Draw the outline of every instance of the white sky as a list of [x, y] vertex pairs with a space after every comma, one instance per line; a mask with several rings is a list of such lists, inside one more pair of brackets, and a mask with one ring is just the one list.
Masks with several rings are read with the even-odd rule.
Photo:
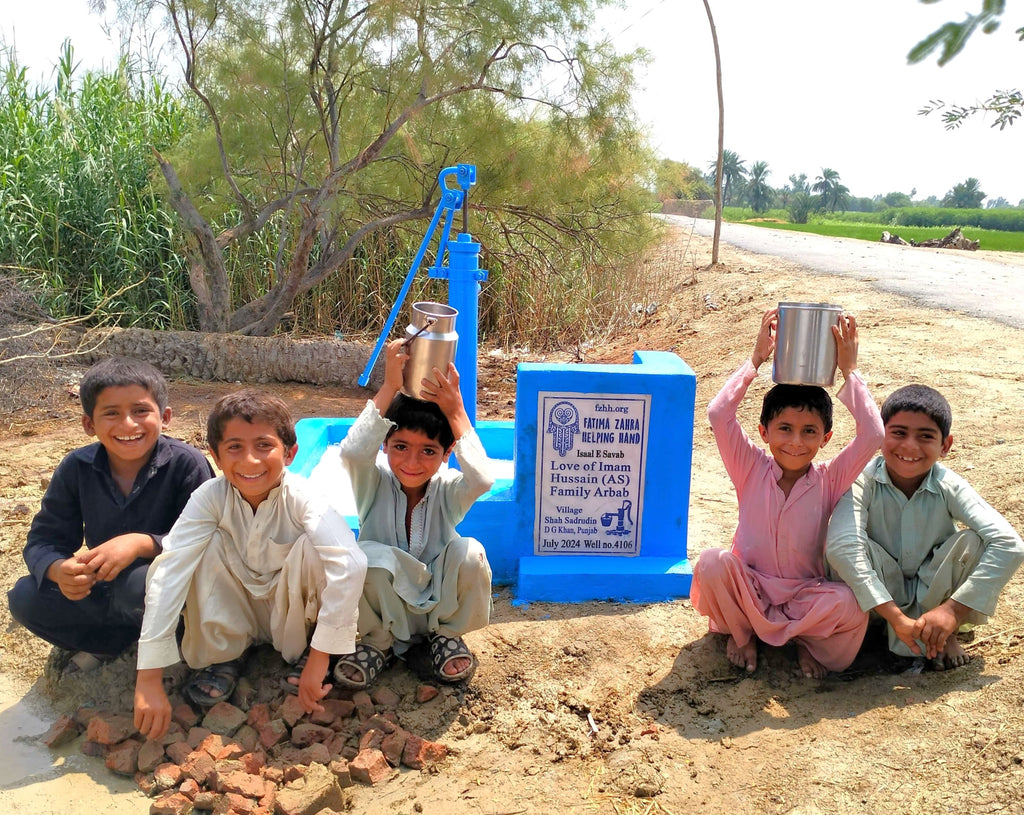
[[[958, 20], [981, 7], [981, 0], [947, 0], [927, 5], [911, 0], [712, 0], [724, 71], [726, 148], [736, 151], [748, 166], [759, 160], [768, 161], [772, 186], [783, 186], [791, 173], [806, 173], [812, 182], [824, 166], [837, 170], [853, 195], [864, 196], [917, 189], [917, 197], [942, 196], [954, 185], [974, 175], [989, 198], [1003, 196], [1014, 205], [1024, 197], [1024, 120], [1001, 132], [976, 117], [954, 131], [945, 130], [938, 116], [920, 117], [917, 112], [930, 98], [965, 104], [987, 97], [991, 91], [1024, 87], [1024, 46], [1012, 32], [1024, 22], [1014, 5], [995, 35], [976, 34], [963, 53], [942, 69], [931, 61], [908, 67], [905, 55], [914, 44], [947, 20]], [[600, 22], [621, 50], [643, 45], [653, 56], [649, 70], [637, 79], [644, 90], [635, 101], [640, 118], [649, 124], [652, 141], [661, 155], [707, 169], [717, 146], [717, 101], [710, 33], [702, 0], [629, 0], [627, 10], [602, 13]], [[63, 39], [70, 37], [83, 67], [111, 66], [117, 57], [117, 41], [103, 32], [101, 17], [88, 12], [88, 0], [7, 0], [0, 24], [0, 37], [12, 45], [33, 79], [49, 80]]]

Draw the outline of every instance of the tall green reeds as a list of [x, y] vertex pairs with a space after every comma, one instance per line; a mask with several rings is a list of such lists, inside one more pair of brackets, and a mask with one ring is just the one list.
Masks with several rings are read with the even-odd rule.
[[0, 265], [41, 296], [54, 317], [80, 316], [94, 311], [105, 296], [121, 292], [103, 307], [120, 315], [119, 323], [164, 328], [189, 322], [188, 285], [180, 255], [174, 251], [174, 222], [151, 182], [153, 164], [151, 148], [164, 149], [178, 141], [188, 126], [188, 111], [154, 79], [136, 74], [125, 60], [111, 73], [90, 72], [77, 76], [72, 46], [65, 42], [51, 87], [34, 86], [27, 80], [27, 72], [8, 51], [0, 56]]

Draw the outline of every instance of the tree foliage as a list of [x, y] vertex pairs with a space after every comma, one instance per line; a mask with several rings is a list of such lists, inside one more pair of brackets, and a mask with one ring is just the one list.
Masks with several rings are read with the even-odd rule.
[[820, 208], [832, 212], [844, 205], [848, 198], [849, 189], [841, 183], [840, 173], [832, 168], [823, 168], [821, 175], [817, 176], [811, 191], [820, 194]]
[[655, 181], [656, 196], [660, 200], [676, 199], [681, 200], [692, 200], [711, 199], [713, 194], [711, 189], [700, 170], [684, 162], [680, 162], [669, 159], [663, 159], [658, 163]]
[[774, 191], [768, 183], [767, 179], [770, 174], [768, 163], [764, 161], [758, 161], [752, 165], [747, 186], [747, 196], [752, 209], [757, 213], [766, 212], [772, 205], [774, 198]]
[[[736, 152], [727, 149], [722, 151], [722, 166], [723, 206], [728, 206], [732, 201], [736, 188], [742, 188], [746, 180], [748, 171], [745, 165], [745, 160], [741, 159]], [[712, 183], [715, 183], [717, 171], [717, 159], [708, 164]]]
[[[1005, 0], [982, 0], [982, 7], [976, 14], [968, 13], [963, 21], [945, 23], [914, 46], [908, 54], [908, 62], [912, 64], [920, 62], [938, 51], [937, 61], [940, 66], [946, 64], [961, 52], [975, 33], [991, 34], [999, 29], [1006, 5]], [[1019, 89], [1006, 89], [993, 92], [986, 100], [969, 105], [947, 104], [942, 100], [931, 100], [918, 112], [924, 115], [940, 112], [946, 129], [958, 128], [966, 119], [978, 113], [989, 112], [996, 114], [991, 125], [1001, 130], [1015, 122], [1024, 111], [1024, 96]], [[1019, 40], [1024, 42], [1024, 25], [1014, 31]], [[926, 4], [938, 0], [920, 0]]]
[[942, 207], [951, 207], [959, 209], [978, 209], [986, 196], [981, 189], [979, 179], [971, 177], [956, 185], [943, 197]]
[[[184, 65], [186, 85], [204, 109], [207, 125], [180, 148], [158, 156], [174, 208], [190, 233], [190, 277], [203, 330], [270, 334], [301, 296], [339, 273], [352, 279], [353, 300], [389, 299], [376, 282], [361, 278], [367, 255], [381, 250], [394, 263], [407, 259], [436, 203], [438, 170], [461, 162], [476, 164], [480, 182], [470, 195], [474, 236], [485, 244], [494, 287], [517, 267], [536, 275], [580, 273], [587, 265], [615, 263], [639, 245], [649, 228], [637, 214], [647, 205], [639, 179], [650, 161], [630, 108], [633, 70], [640, 55], [617, 55], [609, 44], [588, 42], [586, 32], [597, 0], [506, 0], [500, 3], [391, 0], [156, 0], [153, 4], [172, 29]], [[250, 295], [239, 295], [238, 276], [247, 275]], [[149, 0], [120, 0], [124, 9]]]

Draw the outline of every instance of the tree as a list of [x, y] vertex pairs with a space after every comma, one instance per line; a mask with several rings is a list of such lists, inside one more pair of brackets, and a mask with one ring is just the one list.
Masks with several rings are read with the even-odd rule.
[[723, 181], [725, 157], [724, 144], [724, 100], [722, 78], [721, 58], [716, 29], [711, 10], [709, 0], [703, 0], [711, 32], [716, 66], [716, 83], [719, 115], [718, 122], [718, 141], [714, 175], [715, 197], [715, 225], [713, 235], [712, 260], [713, 265], [718, 263], [722, 215], [725, 199], [723, 195]]
[[890, 207], [899, 208], [912, 206], [912, 200], [911, 196], [901, 192], [891, 192], [881, 197], [881, 202]]
[[751, 168], [747, 189], [748, 198], [755, 213], [764, 213], [771, 207], [775, 192], [767, 182], [767, 178], [770, 173], [767, 162], [758, 160]]
[[[985, 34], [993, 34], [1001, 25], [1001, 16], [1005, 10], [1005, 0], [983, 0], [982, 9], [976, 14], [968, 14], [965, 20], [959, 23], [947, 22], [914, 46], [907, 56], [910, 64], [921, 62], [938, 49], [939, 53], [937, 61], [940, 66], [944, 65], [961, 52], [973, 34], [980, 30]], [[952, 104], [948, 106], [941, 100], [932, 100], [919, 111], [922, 116], [941, 111], [946, 129], [958, 128], [966, 119], [980, 112], [993, 112], [995, 116], [992, 127], [998, 126], [1001, 130], [1015, 122], [1024, 112], [1024, 95], [1017, 89], [994, 91], [986, 101], [965, 105]], [[1024, 41], [1024, 25], [1015, 31], [1019, 39]], [[922, 2], [933, 2], [936, 0], [922, 0]]]
[[660, 161], [657, 168], [655, 183], [658, 200], [676, 199], [681, 200], [690, 200], [711, 199], [713, 194], [709, 186], [698, 169], [688, 164], [665, 158]]
[[985, 202], [985, 208], [988, 209], [1011, 208], [1012, 206], [1005, 197], [1000, 196], [995, 198], [991, 198]]
[[[610, 236], [640, 229], [622, 216], [638, 212], [646, 151], [631, 114], [632, 69], [640, 55], [618, 56], [610, 45], [585, 40], [594, 2], [571, 0], [552, 5], [531, 0], [501, 4], [403, 0], [362, 4], [341, 0], [156, 0], [172, 31], [184, 65], [185, 84], [206, 115], [209, 126], [180, 151], [157, 156], [173, 206], [190, 235], [190, 281], [197, 300], [201, 330], [271, 334], [298, 297], [340, 271], [357, 277], [359, 260], [374, 242], [394, 246], [397, 259], [434, 210], [439, 169], [461, 162], [477, 164], [482, 182], [469, 197], [480, 228], [495, 236], [488, 261], [502, 267], [562, 261], [571, 246], [577, 264], [608, 254]], [[256, 276], [261, 292], [244, 303], [234, 304], [232, 268]], [[119, 0], [127, 10], [153, 0]], [[371, 286], [366, 296], [386, 296]]]
[[816, 177], [815, 184], [811, 187], [811, 191], [818, 193], [820, 197], [820, 207], [832, 212], [847, 200], [849, 190], [841, 181], [839, 173], [832, 168], [822, 168], [822, 174]]
[[[728, 206], [733, 200], [733, 194], [736, 188], [742, 187], [746, 180], [748, 171], [745, 166], [745, 161], [741, 159], [736, 152], [729, 150], [724, 150], [721, 159], [722, 163], [721, 174], [723, 181], [723, 205]], [[718, 171], [717, 162], [710, 162], [709, 167], [713, 180], [717, 183]]]
[[980, 208], [983, 200], [987, 196], [980, 188], [980, 181], [976, 178], [970, 177], [963, 182], [955, 185], [945, 196], [942, 201], [942, 206], [947, 207], [971, 209]]

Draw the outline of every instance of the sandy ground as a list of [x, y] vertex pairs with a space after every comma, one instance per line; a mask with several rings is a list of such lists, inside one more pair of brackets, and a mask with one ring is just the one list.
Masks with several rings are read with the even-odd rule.
[[[789, 649], [767, 649], [754, 676], [742, 676], [727, 665], [723, 644], [684, 600], [661, 604], [514, 605], [509, 589], [497, 589], [492, 626], [467, 637], [482, 663], [469, 688], [408, 712], [407, 727], [451, 746], [452, 755], [437, 773], [403, 771], [376, 788], [353, 788], [352, 811], [371, 813], [682, 813], [690, 811], [761, 813], [1024, 813], [1024, 579], [1018, 574], [1007, 588], [997, 614], [967, 645], [972, 664], [953, 672], [895, 673], [885, 655], [870, 646], [847, 673], [816, 682], [795, 676]], [[955, 444], [948, 461], [1019, 529], [1024, 528], [1023, 332], [987, 321], [919, 306], [854, 279], [818, 276], [788, 262], [723, 247], [722, 265], [707, 270], [711, 242], [680, 229], [650, 264], [656, 311], [571, 357], [589, 362], [628, 361], [634, 349], [675, 350], [698, 375], [688, 554], [728, 543], [735, 521], [735, 500], [705, 419], [706, 403], [749, 352], [763, 309], [783, 299], [838, 303], [858, 316], [862, 329], [860, 368], [878, 401], [901, 384], [919, 380], [941, 388], [953, 404]], [[65, 687], [49, 698], [43, 671], [49, 649], [12, 624], [0, 605], [0, 741], [11, 746], [0, 771], [0, 807], [10, 812], [146, 812], [148, 800], [73, 746], [52, 756], [31, 742], [53, 716], [97, 690], [130, 705], [131, 664], [114, 662], [90, 687]], [[25, 388], [26, 409], [7, 415], [0, 430], [0, 586], [7, 587], [25, 571], [19, 552], [47, 476], [66, 450], [83, 442], [75, 405], [59, 384], [79, 371], [53, 371], [47, 391]], [[481, 368], [481, 418], [510, 418], [517, 355], [487, 357]], [[174, 434], [197, 441], [205, 408], [231, 385], [173, 382]], [[366, 396], [295, 385], [277, 387], [301, 416], [352, 415]], [[753, 433], [760, 396], [770, 383], [765, 376], [754, 384], [740, 417]], [[383, 679], [404, 694], [413, 686], [402, 668], [392, 668]], [[839, 409], [833, 446], [849, 440], [853, 421]]]

